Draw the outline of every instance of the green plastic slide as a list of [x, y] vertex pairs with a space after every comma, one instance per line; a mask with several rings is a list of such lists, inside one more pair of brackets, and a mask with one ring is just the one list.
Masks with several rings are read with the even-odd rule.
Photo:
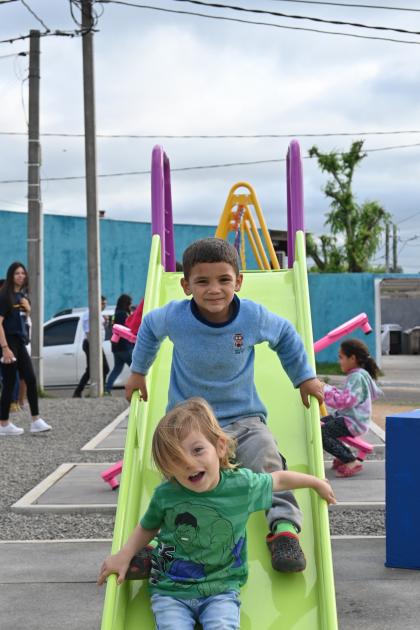
[[[304, 515], [301, 543], [307, 559], [307, 569], [299, 574], [280, 574], [272, 570], [265, 538], [267, 528], [263, 512], [252, 515], [248, 527], [249, 563], [249, 578], [241, 593], [241, 630], [333, 630], [337, 628], [333, 575], [327, 506], [315, 493], [308, 490], [298, 490], [296, 496]], [[143, 403], [136, 394], [131, 405], [112, 549], [114, 553], [119, 550], [145, 510], [155, 487], [161, 479], [151, 463], [151, 440], [155, 425], [165, 412], [171, 360], [172, 346], [167, 339], [162, 345], [148, 379], [149, 402]], [[317, 402], [313, 400], [309, 412], [302, 404], [298, 390], [294, 389], [283, 370], [275, 353], [265, 344], [256, 348], [255, 380], [260, 395], [269, 410], [268, 422], [291, 469], [324, 477], [323, 459]], [[296, 242], [296, 259], [293, 270], [245, 272], [240, 296], [262, 303], [270, 310], [291, 320], [304, 341], [310, 360], [314, 362], [312, 335], [303, 233], [298, 231]], [[147, 630], [155, 628], [150, 609], [147, 583], [143, 581], [128, 581], [117, 587], [115, 576], [110, 576], [107, 583], [102, 625], [102, 630]], [[153, 236], [145, 299], [145, 313], [154, 308], [184, 297], [179, 282], [181, 274], [164, 272], [160, 260], [160, 241], [158, 236]]]

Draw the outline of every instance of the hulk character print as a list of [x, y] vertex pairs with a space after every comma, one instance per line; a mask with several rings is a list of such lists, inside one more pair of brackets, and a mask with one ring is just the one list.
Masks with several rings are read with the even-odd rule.
[[172, 533], [171, 541], [160, 540], [152, 561], [151, 584], [157, 585], [159, 581], [166, 578], [183, 585], [183, 587], [193, 584], [203, 596], [209, 596], [219, 592], [207, 578], [212, 573], [217, 573], [217, 581], [230, 575], [231, 569], [241, 566], [243, 562], [241, 555], [245, 540], [243, 536], [235, 543], [232, 524], [212, 508], [194, 503], [182, 502], [166, 512], [164, 530]]

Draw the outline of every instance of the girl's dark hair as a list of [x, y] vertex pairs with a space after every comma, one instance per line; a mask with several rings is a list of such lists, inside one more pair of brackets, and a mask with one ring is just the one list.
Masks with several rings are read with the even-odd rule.
[[126, 294], [121, 294], [118, 299], [117, 302], [115, 311], [119, 310], [122, 311], [129, 313], [130, 312], [130, 308], [132, 304], [132, 298], [130, 295]]
[[13, 296], [14, 292], [14, 275], [15, 271], [19, 268], [23, 268], [25, 272], [26, 276], [26, 283], [22, 288], [27, 294], [28, 290], [28, 273], [26, 268], [24, 264], [18, 261], [14, 261], [9, 267], [6, 274], [6, 278], [0, 290], [0, 293], [5, 296], [11, 309], [14, 302]]
[[232, 266], [236, 276], [239, 276], [239, 269], [238, 254], [234, 246], [222, 239], [210, 237], [198, 240], [192, 243], [184, 252], [182, 265], [185, 279], [189, 278], [192, 268], [199, 263], [208, 263], [225, 262]]
[[357, 339], [349, 339], [342, 342], [340, 347], [342, 352], [348, 357], [355, 356], [359, 366], [367, 371], [374, 380], [377, 380], [380, 370], [374, 359], [370, 355], [368, 347], [364, 343]]

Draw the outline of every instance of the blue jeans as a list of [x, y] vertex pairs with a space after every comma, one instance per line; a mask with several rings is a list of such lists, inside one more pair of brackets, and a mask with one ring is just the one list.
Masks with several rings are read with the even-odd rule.
[[115, 381], [122, 371], [126, 363], [130, 367], [132, 359], [132, 350], [125, 350], [121, 351], [113, 352], [114, 360], [114, 366], [109, 376], [105, 387], [105, 391], [111, 392]]
[[155, 620], [156, 630], [194, 630], [197, 621], [202, 625], [203, 630], [237, 630], [240, 626], [240, 604], [239, 593], [231, 591], [216, 595], [186, 600], [179, 599], [169, 596], [154, 593], [151, 597], [151, 605]]

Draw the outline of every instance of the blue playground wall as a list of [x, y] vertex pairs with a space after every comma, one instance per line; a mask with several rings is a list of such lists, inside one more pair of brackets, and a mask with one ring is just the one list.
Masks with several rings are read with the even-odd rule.
[[[45, 289], [44, 304], [45, 321], [53, 316], [57, 311], [71, 307], [88, 305], [87, 287], [86, 218], [44, 214], [44, 285]], [[101, 280], [102, 292], [107, 298], [109, 304], [114, 304], [122, 292], [131, 294], [135, 303], [142, 297], [144, 293], [151, 242], [151, 223], [100, 219], [101, 261]], [[27, 213], [0, 211], [0, 277], [4, 277], [11, 262], [18, 260], [27, 265]], [[199, 238], [214, 236], [216, 226], [174, 225], [175, 237], [176, 259], [181, 261], [183, 252], [188, 245]], [[251, 251], [247, 251], [247, 265], [251, 268], [256, 268], [256, 263]]]
[[[87, 301], [86, 219], [82, 217], [73, 217], [45, 214], [44, 219], [44, 259], [45, 319], [49, 319], [57, 311], [74, 306], [85, 306]], [[109, 305], [115, 303], [119, 295], [124, 292], [131, 294], [136, 303], [144, 292], [151, 239], [151, 228], [149, 223], [100, 219], [102, 293], [107, 296]], [[316, 341], [330, 330], [361, 312], [367, 312], [371, 326], [375, 328], [374, 279], [378, 277], [398, 277], [390, 274], [376, 275], [368, 273], [354, 274], [322, 274], [310, 273], [309, 285], [314, 337]], [[4, 276], [10, 263], [18, 259], [27, 264], [27, 213], [0, 211], [0, 277]], [[176, 258], [180, 261], [185, 247], [198, 238], [215, 235], [215, 226], [175, 225]], [[317, 360], [325, 362], [336, 362], [339, 344], [334, 344], [317, 355]], [[375, 356], [375, 344], [374, 335], [365, 336], [357, 331], [354, 335], [362, 338], [369, 346], [371, 353]], [[251, 269], [257, 267], [249, 247], [247, 253], [247, 266]]]
[[[369, 273], [357, 273], [326, 274], [310, 273], [308, 277], [313, 329], [313, 336], [315, 341], [319, 339], [342, 323], [363, 312], [367, 313], [372, 329], [376, 327], [375, 311], [374, 278], [380, 276]], [[339, 343], [337, 342], [317, 354], [316, 359], [320, 362], [337, 362]], [[364, 335], [361, 331], [357, 330], [350, 336], [358, 338], [368, 345], [373, 357], [376, 352], [374, 334]]]

